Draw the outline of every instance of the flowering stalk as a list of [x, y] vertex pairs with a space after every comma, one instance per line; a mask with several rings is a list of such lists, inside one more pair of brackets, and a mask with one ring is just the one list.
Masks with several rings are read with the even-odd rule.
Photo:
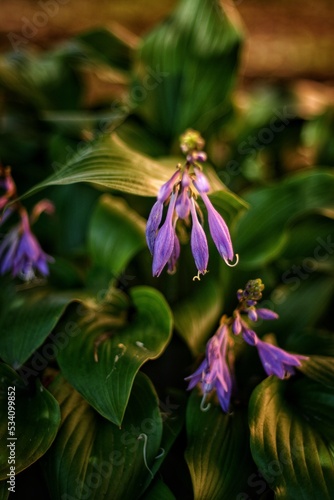
[[[16, 199], [17, 194], [15, 184], [9, 167], [4, 168], [0, 164], [0, 186], [5, 190], [0, 199], [0, 208], [3, 212], [0, 219], [0, 226], [15, 212], [19, 215], [20, 221], [10, 229], [8, 233], [3, 237], [0, 246], [0, 274], [11, 272], [13, 277], [18, 276], [24, 280], [29, 281], [35, 277], [35, 269], [42, 275], [45, 276], [49, 274], [48, 263], [53, 262], [53, 258], [45, 253], [41, 248], [38, 241], [31, 230], [31, 224], [36, 221], [39, 216], [42, 212], [53, 213], [54, 208], [51, 202], [47, 200], [42, 200], [36, 204], [32, 211], [30, 220], [26, 210], [22, 204]], [[10, 206], [6, 206], [11, 202]]]
[[189, 381], [188, 390], [193, 388], [200, 382], [203, 395], [201, 407], [203, 411], [209, 410], [209, 405], [204, 407], [208, 394], [215, 390], [220, 404], [224, 412], [228, 411], [235, 384], [232, 374], [233, 370], [233, 337], [241, 334], [241, 338], [250, 345], [256, 347], [263, 367], [268, 376], [274, 375], [281, 379], [287, 378], [295, 373], [295, 368], [301, 366], [302, 361], [309, 359], [304, 356], [289, 353], [278, 347], [261, 340], [249, 326], [248, 321], [256, 322], [260, 318], [264, 320], [273, 320], [278, 318], [277, 314], [269, 309], [256, 307], [261, 298], [264, 287], [260, 279], [248, 281], [244, 290], [238, 290], [237, 295], [239, 303], [234, 311], [232, 319], [224, 315], [221, 319], [220, 326], [214, 335], [207, 343], [205, 358], [197, 370], [190, 376], [185, 379]]
[[[146, 233], [147, 245], [153, 257], [152, 276], [159, 276], [167, 264], [169, 273], [175, 272], [177, 262], [180, 252], [180, 246], [176, 231], [178, 220], [183, 221], [188, 227], [191, 219], [192, 224], [191, 235], [191, 247], [198, 273], [194, 279], [200, 279], [200, 275], [207, 274], [209, 255], [207, 240], [202, 224], [202, 214], [197, 202], [197, 196], [201, 197], [207, 210], [210, 233], [219, 253], [228, 265], [232, 266], [237, 264], [238, 256], [234, 254], [232, 243], [227, 225], [223, 219], [213, 206], [207, 194], [210, 190], [209, 182], [203, 172], [200, 164], [206, 160], [206, 154], [201, 150], [204, 145], [204, 141], [198, 132], [189, 129], [181, 138], [181, 150], [187, 156], [185, 165], [178, 164], [177, 170], [169, 180], [160, 188], [156, 202], [153, 206], [147, 222]], [[163, 216], [163, 210], [164, 204], [168, 204], [168, 209], [165, 221], [161, 224]], [[236, 263], [232, 263], [236, 256]]]

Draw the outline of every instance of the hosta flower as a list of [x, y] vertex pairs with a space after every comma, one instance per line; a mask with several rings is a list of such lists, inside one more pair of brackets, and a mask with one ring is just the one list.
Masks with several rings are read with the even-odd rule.
[[215, 388], [218, 399], [223, 411], [227, 412], [230, 404], [232, 388], [232, 377], [227, 362], [228, 332], [228, 325], [222, 324], [213, 337], [208, 341], [206, 351], [206, 357], [196, 371], [184, 380], [189, 380], [188, 390], [190, 390], [200, 383], [203, 393], [203, 397], [201, 405], [201, 409], [205, 411], [209, 409], [209, 406], [204, 406], [207, 397]]
[[[210, 189], [209, 182], [198, 163], [207, 160], [204, 152], [197, 150], [204, 145], [204, 141], [196, 131], [188, 131], [181, 139], [181, 149], [188, 156], [185, 166], [178, 165], [177, 170], [169, 180], [161, 187], [156, 201], [152, 208], [147, 222], [146, 233], [146, 239], [148, 247], [153, 256], [152, 272], [154, 276], [159, 276], [166, 265], [168, 266], [168, 272], [174, 272], [180, 251], [179, 241], [177, 236], [176, 229], [178, 220], [183, 221], [187, 227], [191, 224], [191, 247], [198, 273], [196, 279], [206, 273], [209, 257], [207, 238], [202, 225], [202, 214], [197, 202], [197, 196], [201, 197], [208, 213], [209, 229], [213, 240], [221, 256], [228, 265], [235, 265], [238, 259], [237, 255], [235, 264], [231, 263], [235, 257], [228, 227], [223, 219], [213, 206], [207, 194]], [[169, 204], [165, 221], [162, 224], [164, 204]]]
[[48, 263], [53, 261], [53, 258], [45, 253], [41, 248], [35, 236], [31, 231], [27, 214], [22, 211], [20, 223], [13, 227], [4, 238], [0, 245], [0, 273], [3, 274], [10, 271], [14, 277], [18, 276], [26, 280], [32, 279], [35, 275], [34, 271], [37, 270], [41, 274], [45, 276], [49, 274]]
[[249, 320], [256, 322], [260, 318], [266, 320], [278, 319], [278, 315], [269, 309], [257, 307], [257, 301], [261, 299], [264, 286], [260, 279], [249, 281], [244, 290], [238, 290], [237, 295], [239, 303], [231, 319], [224, 315], [221, 319], [221, 325], [215, 334], [207, 343], [205, 358], [199, 367], [191, 376], [186, 378], [189, 382], [188, 389], [192, 389], [200, 382], [203, 394], [201, 409], [205, 411], [209, 409], [210, 405], [204, 406], [207, 396], [211, 391], [216, 390], [219, 402], [223, 411], [227, 412], [231, 403], [232, 389], [235, 394], [237, 390], [230, 371], [234, 372], [234, 358], [232, 338], [229, 334], [239, 335], [247, 344], [256, 347], [263, 367], [268, 376], [273, 375], [281, 379], [287, 378], [295, 373], [295, 368], [301, 366], [302, 362], [309, 359], [305, 356], [290, 353], [278, 347], [260, 339], [255, 332], [249, 325]]
[[244, 340], [249, 344], [256, 347], [263, 367], [268, 376], [274, 375], [281, 379], [283, 379], [295, 373], [295, 367], [301, 366], [301, 361], [309, 359], [306, 357], [301, 355], [291, 354], [280, 348], [259, 339], [254, 331], [247, 329], [249, 330], [244, 330], [243, 335]]

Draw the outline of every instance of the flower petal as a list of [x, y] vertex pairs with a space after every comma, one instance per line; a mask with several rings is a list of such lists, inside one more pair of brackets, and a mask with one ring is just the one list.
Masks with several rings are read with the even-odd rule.
[[213, 206], [206, 193], [200, 193], [208, 212], [208, 219], [210, 231], [213, 240], [217, 248], [219, 253], [226, 263], [229, 259], [231, 262], [234, 258], [234, 253], [229, 231], [227, 226], [224, 220]]
[[154, 245], [153, 261], [152, 268], [153, 276], [159, 276], [164, 268], [168, 261], [171, 257], [173, 251], [175, 240], [175, 231], [173, 225], [173, 217], [176, 199], [176, 194], [172, 194], [171, 200], [169, 205], [167, 214], [166, 219], [163, 225], [160, 229], [157, 235]]
[[146, 230], [146, 241], [149, 249], [152, 255], [153, 255], [155, 241], [162, 216], [163, 212], [163, 203], [159, 200], [155, 202], [152, 208], [147, 221]]
[[191, 247], [195, 262], [197, 268], [200, 274], [204, 274], [207, 272], [207, 268], [209, 256], [208, 246], [206, 236], [204, 231], [201, 225], [198, 220], [195, 205], [193, 198], [191, 200], [192, 228], [191, 235]]
[[278, 319], [278, 314], [271, 310], [266, 308], [259, 308], [258, 307], [257, 312], [258, 317], [264, 320], [271, 320]]

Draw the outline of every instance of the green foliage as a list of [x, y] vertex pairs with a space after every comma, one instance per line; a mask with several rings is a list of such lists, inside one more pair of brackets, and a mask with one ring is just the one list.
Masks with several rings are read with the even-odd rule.
[[211, 499], [233, 498], [243, 491], [247, 484], [247, 480], [250, 470], [250, 455], [248, 446], [249, 438], [248, 431], [242, 414], [238, 412], [232, 415], [227, 415], [222, 412], [220, 407], [216, 404], [206, 412], [200, 410], [201, 396], [194, 391], [188, 402], [186, 423], [187, 427], [188, 443], [185, 456], [189, 467], [193, 486], [194, 498], [198, 500], [207, 497]]
[[[55, 205], [55, 213], [30, 222], [42, 249], [54, 257], [49, 276], [25, 282], [8, 274], [0, 277], [0, 500], [8, 497], [8, 390], [15, 387], [15, 470], [20, 491], [26, 492], [43, 470], [43, 486], [32, 493], [35, 500], [106, 499], [170, 500], [177, 499], [332, 499], [334, 488], [334, 337], [332, 316], [334, 292], [333, 113], [329, 103], [319, 116], [305, 117], [298, 99], [284, 89], [270, 84], [238, 91], [236, 78], [243, 35], [234, 7], [214, 0], [180, 0], [173, 13], [140, 40], [103, 27], [79, 34], [54, 49], [0, 54], [1, 156], [4, 166], [11, 165], [19, 199], [31, 215], [35, 203], [45, 196]], [[227, 223], [240, 264], [230, 269], [222, 260], [209, 233], [207, 209], [195, 191], [200, 222], [208, 238], [209, 270], [198, 282], [191, 250], [191, 222], [176, 225], [181, 247], [176, 273], [172, 276], [164, 270], [158, 278], [152, 278], [152, 258], [145, 242], [145, 226], [159, 189], [185, 160], [179, 150], [179, 136], [189, 127], [202, 133], [208, 158], [202, 168], [210, 184], [209, 199]], [[230, 413], [223, 413], [213, 389], [208, 410], [202, 412], [200, 386], [187, 393], [185, 378], [195, 371], [206, 353], [206, 344], [225, 314], [230, 317], [237, 304], [236, 291], [258, 277], [266, 284], [261, 305], [279, 313], [279, 319], [253, 326], [259, 336], [289, 351], [309, 356], [288, 381], [266, 376], [255, 349], [231, 334], [229, 364], [234, 367]], [[304, 145], [322, 167], [299, 162]], [[17, 213], [1, 224], [1, 239], [9, 232]], [[95, 80], [109, 84], [102, 96], [88, 83]], [[0, 206], [7, 186], [0, 174]], [[0, 272], [3, 264], [3, 247], [0, 241]], [[164, 203], [162, 221], [169, 209]]]
[[[60, 422], [60, 411], [57, 402], [39, 381], [32, 387], [28, 388], [23, 380], [7, 365], [0, 364], [0, 377], [2, 388], [0, 396], [1, 412], [0, 435], [1, 448], [0, 455], [0, 480], [8, 479], [10, 467], [13, 463], [17, 474], [27, 468], [37, 460], [48, 450], [56, 436]], [[8, 411], [8, 403], [9, 397], [14, 398], [14, 420], [8, 418], [13, 414]], [[14, 426], [8, 423], [14, 421]], [[8, 451], [12, 449], [12, 455]], [[14, 463], [10, 459], [14, 457]]]

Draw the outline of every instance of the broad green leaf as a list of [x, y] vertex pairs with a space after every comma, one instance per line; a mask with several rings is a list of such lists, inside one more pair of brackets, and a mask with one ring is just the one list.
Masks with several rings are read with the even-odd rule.
[[309, 357], [308, 361], [302, 363], [301, 367], [298, 369], [303, 373], [309, 378], [318, 382], [334, 390], [334, 356], [325, 356], [313, 355]]
[[182, 0], [172, 15], [165, 21], [159, 25], [144, 39], [138, 53], [134, 82], [130, 93], [137, 106], [137, 111], [145, 118], [151, 129], [158, 131], [159, 135], [167, 139], [174, 139], [187, 128], [191, 127], [203, 132], [216, 120], [221, 119], [227, 111], [229, 94], [235, 78], [241, 36], [239, 26], [233, 23], [230, 14], [237, 15], [230, 7], [223, 8], [217, 0]]
[[216, 280], [208, 275], [197, 285], [201, 285], [193, 289], [191, 294], [184, 299], [176, 303], [173, 312], [174, 312], [175, 328], [186, 342], [192, 352], [195, 356], [205, 351], [205, 344], [222, 314], [223, 302], [223, 295], [219, 286]]
[[295, 224], [291, 225], [288, 229], [288, 240], [283, 252], [282, 257], [285, 271], [287, 267], [287, 261], [291, 262], [290, 273], [290, 277], [299, 268], [298, 272], [303, 275], [311, 274], [317, 271], [332, 271], [334, 263], [334, 250], [330, 246], [334, 225], [334, 221], [330, 218], [321, 214], [317, 214], [312, 217], [306, 213], [301, 220], [297, 220]]
[[[285, 347], [289, 350], [303, 354], [311, 354], [311, 359], [315, 358], [318, 364], [318, 358], [327, 357], [329, 356], [334, 357], [334, 337], [332, 331], [323, 330], [307, 327], [304, 329], [294, 331], [293, 335], [289, 336]], [[313, 363], [311, 363], [311, 368], [309, 372], [306, 364], [306, 374], [312, 378], [309, 373], [313, 372]], [[317, 379], [320, 383], [322, 381]], [[320, 361], [321, 365], [322, 361]]]
[[107, 195], [103, 195], [100, 199], [92, 216], [89, 233], [89, 244], [90, 252], [96, 265], [104, 268], [110, 271], [113, 276], [117, 276], [123, 270], [134, 255], [142, 248], [146, 245], [145, 240], [145, 221], [134, 211], [129, 206], [124, 200]]
[[169, 171], [155, 160], [130, 149], [114, 134], [112, 135], [104, 135], [92, 142], [88, 142], [86, 148], [82, 148], [60, 169], [45, 180], [27, 192], [24, 196], [29, 196], [50, 185], [64, 185], [82, 182], [92, 183], [102, 187], [143, 196], [156, 196], [161, 185], [171, 177], [173, 170]]
[[[295, 331], [314, 326], [322, 317], [330, 303], [334, 292], [334, 283], [332, 277], [320, 275], [315, 276], [307, 275], [305, 280], [294, 275], [294, 281], [286, 281], [284, 285], [280, 285], [274, 290], [273, 297], [275, 301], [274, 310], [279, 314], [279, 318], [272, 323], [272, 327], [279, 337], [283, 339], [287, 338], [289, 333], [294, 334]], [[266, 324], [262, 324], [261, 331], [266, 328]]]
[[229, 415], [224, 413], [218, 404], [212, 403], [208, 411], [204, 412], [200, 410], [201, 396], [197, 391], [193, 390], [188, 403], [186, 419], [188, 442], [185, 455], [192, 479], [195, 500], [201, 500], [205, 498], [216, 500], [234, 498], [246, 488], [250, 469], [249, 437], [246, 419], [238, 410]]
[[[79, 149], [67, 163], [59, 167], [56, 172], [24, 194], [21, 198], [29, 196], [48, 186], [73, 184], [80, 182], [90, 183], [110, 189], [142, 196], [156, 196], [162, 184], [170, 178], [175, 170], [175, 164], [168, 164], [144, 155], [130, 148], [115, 134], [110, 135], [104, 134], [92, 142], [88, 142], [86, 147]], [[222, 189], [223, 185], [214, 173], [208, 173], [215, 180], [211, 185], [213, 190]]]
[[[249, 421], [251, 436], [251, 449], [253, 457], [261, 473], [274, 491], [276, 500], [293, 500], [297, 499], [310, 500], [317, 498], [331, 500], [334, 489], [334, 459], [327, 442], [313, 426], [308, 417], [304, 412], [303, 405], [298, 406], [298, 401], [295, 401], [298, 391], [288, 397], [288, 385], [293, 382], [282, 381], [274, 377], [268, 377], [253, 392], [250, 402]], [[331, 402], [325, 410], [328, 416], [330, 411], [333, 416]], [[327, 404], [322, 397], [323, 409]], [[304, 401], [307, 401], [307, 393], [304, 393]]]
[[0, 481], [0, 500], [7, 500], [9, 495], [9, 490], [7, 489], [11, 486], [7, 483], [8, 479], [7, 479], [3, 481]]
[[65, 61], [55, 52], [51, 52], [38, 56], [33, 55], [27, 52], [25, 53], [21, 51], [15, 58], [11, 55], [0, 56], [0, 86], [9, 91], [18, 94], [27, 103], [34, 106], [40, 110], [45, 109], [49, 110], [54, 109], [74, 109], [78, 108], [81, 96], [81, 85], [73, 67]]
[[[244, 197], [251, 207], [248, 211], [240, 220], [236, 227], [234, 244], [240, 256], [240, 265], [244, 268], [253, 268], [259, 266], [263, 266], [278, 257], [287, 243], [289, 223], [293, 222], [295, 218], [308, 213], [317, 212], [333, 206], [334, 175], [329, 171], [317, 171], [298, 174], [287, 178], [280, 183], [271, 186], [253, 190]], [[334, 250], [329, 246], [330, 251]]]
[[156, 479], [153, 483], [151, 487], [149, 489], [144, 495], [142, 500], [175, 500], [175, 497], [171, 491], [165, 483], [160, 479]]
[[101, 28], [85, 32], [77, 36], [76, 39], [82, 46], [85, 54], [90, 60], [99, 59], [103, 62], [108, 64], [123, 71], [129, 70], [131, 62], [133, 45], [137, 38], [133, 35], [132, 46], [110, 30], [105, 28]]
[[[47, 288], [41, 288], [27, 289], [16, 292], [13, 288], [7, 288], [1, 299], [1, 306], [0, 327], [1, 331], [0, 342], [0, 357], [7, 363], [11, 365], [16, 369], [23, 365], [27, 360], [43, 343], [47, 337], [52, 331], [70, 303], [80, 299], [82, 294], [79, 292], [57, 292]], [[41, 354], [43, 361], [48, 360], [50, 351]], [[40, 360], [36, 360], [37, 364], [34, 369], [41, 369]]]
[[[288, 396], [298, 408], [300, 412], [311, 426], [318, 431], [321, 436], [326, 440], [332, 443], [334, 442], [334, 398], [333, 387], [329, 387], [312, 380], [305, 378], [295, 381], [289, 388]], [[333, 458], [333, 470], [334, 468], [334, 456]]]
[[[58, 403], [48, 391], [38, 381], [34, 387], [27, 388], [23, 380], [8, 366], [0, 363], [0, 378], [1, 382], [0, 401], [1, 408], [0, 413], [0, 479], [6, 479], [10, 471], [10, 461], [15, 455], [15, 472], [18, 473], [28, 467], [43, 455], [50, 446], [56, 435], [60, 422], [60, 413]], [[15, 407], [9, 406], [9, 400], [14, 397]], [[9, 417], [9, 410], [14, 412], [13, 419]]]
[[155, 457], [159, 455], [162, 432], [162, 422], [158, 407], [157, 397], [153, 387], [148, 378], [140, 372], [136, 378], [122, 425], [118, 427], [102, 417], [68, 384], [59, 376], [49, 387], [61, 407], [62, 422], [54, 444], [42, 461], [52, 499], [86, 498], [99, 500], [103, 498], [117, 499], [126, 498], [137, 499], [142, 494], [147, 482], [153, 478], [151, 469], [155, 461]]
[[101, 319], [100, 315], [95, 315], [92, 321], [87, 321], [84, 316], [80, 319], [73, 319], [81, 330], [81, 334], [71, 338], [66, 348], [60, 351], [57, 358], [64, 376], [101, 415], [115, 423], [121, 425], [135, 376], [139, 369], [147, 360], [157, 358], [163, 351], [170, 340], [172, 323], [170, 310], [162, 295], [155, 290], [147, 287], [137, 287], [132, 290], [131, 297], [133, 304], [133, 314], [127, 325], [116, 330], [113, 326], [113, 317]]

